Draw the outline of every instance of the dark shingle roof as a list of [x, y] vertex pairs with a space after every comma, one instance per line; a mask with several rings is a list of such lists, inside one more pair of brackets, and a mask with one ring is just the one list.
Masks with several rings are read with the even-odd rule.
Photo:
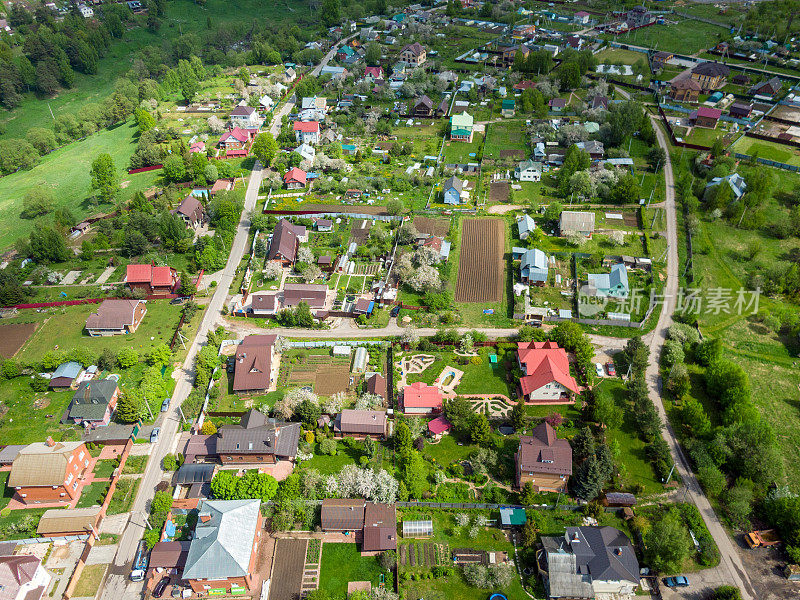
[[110, 401], [117, 389], [117, 382], [109, 379], [93, 380], [81, 383], [77, 390], [73, 396], [70, 410], [69, 417], [73, 419], [78, 418], [85, 420], [103, 420]]

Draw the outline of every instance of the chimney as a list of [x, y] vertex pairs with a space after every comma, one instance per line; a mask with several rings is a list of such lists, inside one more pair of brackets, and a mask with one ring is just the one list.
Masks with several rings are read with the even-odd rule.
[[48, 436], [45, 442], [45, 444], [46, 446], [51, 448], [55, 446], [55, 443], [52, 437], [50, 436]]

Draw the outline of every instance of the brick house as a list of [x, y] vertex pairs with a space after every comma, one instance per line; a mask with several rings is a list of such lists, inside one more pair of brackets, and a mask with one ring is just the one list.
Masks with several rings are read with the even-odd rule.
[[125, 282], [131, 290], [140, 289], [145, 295], [152, 296], [168, 296], [174, 292], [179, 282], [177, 271], [173, 268], [168, 266], [157, 266], [150, 264], [133, 264], [127, 266]]
[[301, 423], [286, 423], [277, 421], [256, 410], [251, 409], [241, 417], [239, 425], [223, 425], [216, 435], [215, 452], [223, 465], [258, 464], [274, 464], [282, 460], [293, 462], [296, 456], [301, 427]]
[[419, 66], [426, 62], [426, 50], [422, 45], [417, 42], [404, 46], [399, 55], [399, 60], [413, 66]]
[[86, 425], [94, 427], [108, 425], [117, 403], [119, 392], [117, 382], [111, 379], [83, 381], [73, 396], [69, 409], [69, 419], [77, 425]]
[[724, 85], [730, 73], [729, 66], [717, 62], [709, 61], [701, 63], [692, 69], [691, 74], [691, 78], [699, 83], [703, 92], [713, 91]]
[[386, 436], [387, 426], [387, 417], [385, 411], [344, 409], [335, 419], [333, 427], [334, 433], [346, 437], [350, 437], [361, 439], [368, 437], [378, 440]]
[[700, 106], [694, 114], [695, 125], [699, 127], [716, 128], [717, 123], [722, 113], [720, 109], [711, 108], [706, 106]]
[[84, 326], [91, 337], [129, 334], [136, 331], [146, 313], [146, 304], [143, 300], [109, 299], [102, 302], [94, 313], [90, 314]]
[[273, 375], [273, 366], [275, 354], [275, 345], [278, 335], [251, 335], [244, 338], [241, 344], [237, 346], [234, 358], [234, 374], [233, 389], [234, 393], [265, 392], [270, 389], [274, 380]]
[[220, 148], [227, 150], [243, 149], [250, 140], [250, 135], [249, 131], [238, 127], [235, 127], [228, 131], [221, 136], [219, 143]]
[[277, 260], [284, 264], [293, 264], [296, 260], [299, 243], [307, 238], [307, 234], [305, 226], [295, 225], [290, 221], [286, 219], [281, 219], [277, 224], [273, 232], [267, 255], [268, 260]]
[[552, 341], [540, 342], [518, 342], [517, 358], [519, 367], [524, 374], [520, 379], [520, 387], [521, 395], [526, 402], [545, 404], [569, 404], [574, 403], [573, 394], [579, 393], [578, 383], [570, 374], [568, 357], [565, 350]]
[[549, 423], [543, 422], [533, 430], [532, 435], [520, 437], [518, 450], [515, 454], [516, 476], [516, 484], [519, 489], [523, 488], [526, 483], [531, 483], [536, 492], [559, 492], [566, 491], [568, 479], [572, 472], [572, 450], [568, 440], [558, 438], [555, 431]]
[[205, 595], [236, 595], [250, 591], [257, 580], [256, 571], [258, 548], [263, 536], [263, 518], [260, 512], [260, 499], [217, 501], [201, 500], [198, 506], [198, 518], [193, 538], [190, 544], [182, 576], [188, 583], [194, 593]]
[[91, 458], [84, 442], [55, 442], [51, 437], [44, 442], [38, 442], [30, 444], [21, 450], [13, 462], [7, 484], [11, 488], [15, 488], [15, 498], [28, 505], [46, 502], [63, 502], [68, 503], [79, 496], [79, 482], [87, 473]]
[[702, 89], [701, 84], [693, 78], [689, 77], [684, 77], [670, 82], [670, 96], [675, 100], [685, 102], [696, 102]]

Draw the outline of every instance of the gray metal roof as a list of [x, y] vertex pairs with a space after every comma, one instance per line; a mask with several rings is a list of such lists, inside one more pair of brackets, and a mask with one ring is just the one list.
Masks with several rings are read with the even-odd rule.
[[197, 463], [199, 464], [183, 464], [178, 470], [176, 474], [176, 482], [180, 484], [203, 483], [212, 481], [215, 465], [211, 464]]
[[531, 249], [522, 255], [520, 268], [522, 276], [531, 281], [541, 282], [546, 282], [548, 278], [548, 264], [547, 257], [544, 252], [538, 249]]
[[256, 499], [244, 500], [214, 501], [203, 500], [198, 507], [198, 519], [194, 538], [191, 542], [183, 575], [184, 579], [204, 579], [217, 580], [247, 576], [258, 523], [260, 501]]
[[60, 364], [52, 375], [52, 379], [64, 377], [75, 379], [80, 373], [82, 369], [82, 364], [72, 361]]

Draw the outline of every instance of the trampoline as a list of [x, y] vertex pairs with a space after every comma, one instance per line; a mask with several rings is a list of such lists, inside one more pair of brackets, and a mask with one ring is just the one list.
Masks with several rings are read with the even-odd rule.
[[507, 599], [503, 594], [499, 593], [493, 593], [489, 598], [489, 600], [507, 600]]

